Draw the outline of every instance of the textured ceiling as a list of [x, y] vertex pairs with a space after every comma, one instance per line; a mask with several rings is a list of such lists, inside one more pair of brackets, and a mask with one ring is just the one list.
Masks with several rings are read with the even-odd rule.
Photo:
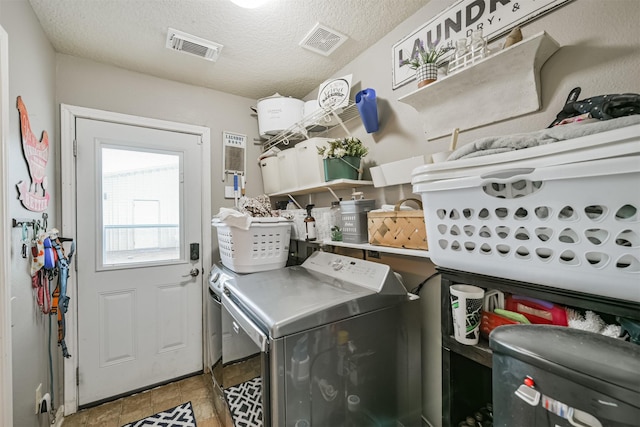
[[[303, 97], [318, 87], [320, 83], [343, 67], [428, 2], [430, 0], [272, 0], [257, 9], [243, 9], [227, 0], [29, 0], [47, 36], [57, 52], [85, 58], [155, 76], [214, 89], [250, 98], [258, 99], [278, 92], [286, 96]], [[218, 61], [213, 62], [165, 48], [166, 35], [169, 27], [224, 45]], [[328, 57], [304, 49], [298, 44], [318, 22], [350, 38]]]

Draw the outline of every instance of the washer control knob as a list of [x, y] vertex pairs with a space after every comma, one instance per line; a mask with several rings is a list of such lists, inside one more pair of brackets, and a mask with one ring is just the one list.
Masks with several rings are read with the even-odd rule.
[[331, 265], [334, 271], [338, 271], [342, 269], [344, 266], [343, 262], [339, 259], [335, 259], [337, 260], [332, 261]]

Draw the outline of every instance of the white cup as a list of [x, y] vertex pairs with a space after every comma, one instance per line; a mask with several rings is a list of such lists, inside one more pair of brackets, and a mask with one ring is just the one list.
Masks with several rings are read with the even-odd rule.
[[463, 284], [455, 284], [450, 287], [451, 307], [453, 322], [455, 340], [463, 344], [470, 345], [478, 344], [479, 339], [479, 330], [481, 319], [484, 294], [484, 289], [475, 286]]

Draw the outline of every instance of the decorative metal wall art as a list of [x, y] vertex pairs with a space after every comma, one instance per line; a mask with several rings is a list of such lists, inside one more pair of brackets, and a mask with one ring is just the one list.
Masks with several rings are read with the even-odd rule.
[[46, 166], [49, 158], [49, 140], [46, 130], [42, 132], [42, 136], [39, 141], [31, 129], [27, 108], [19, 95], [17, 101], [17, 108], [19, 111], [22, 146], [32, 183], [28, 184], [24, 181], [21, 181], [16, 185], [19, 193], [19, 199], [25, 208], [31, 211], [40, 212], [45, 211], [48, 206], [50, 198], [50, 194], [47, 190]]

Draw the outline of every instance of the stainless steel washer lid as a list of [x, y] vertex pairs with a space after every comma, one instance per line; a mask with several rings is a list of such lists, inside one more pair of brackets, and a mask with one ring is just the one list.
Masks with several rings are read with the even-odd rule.
[[408, 293], [390, 269], [384, 265], [332, 254], [316, 252], [302, 265], [236, 277], [225, 282], [225, 293], [237, 304], [243, 308], [266, 329], [271, 338], [277, 338], [335, 321], [395, 304], [408, 299]]

